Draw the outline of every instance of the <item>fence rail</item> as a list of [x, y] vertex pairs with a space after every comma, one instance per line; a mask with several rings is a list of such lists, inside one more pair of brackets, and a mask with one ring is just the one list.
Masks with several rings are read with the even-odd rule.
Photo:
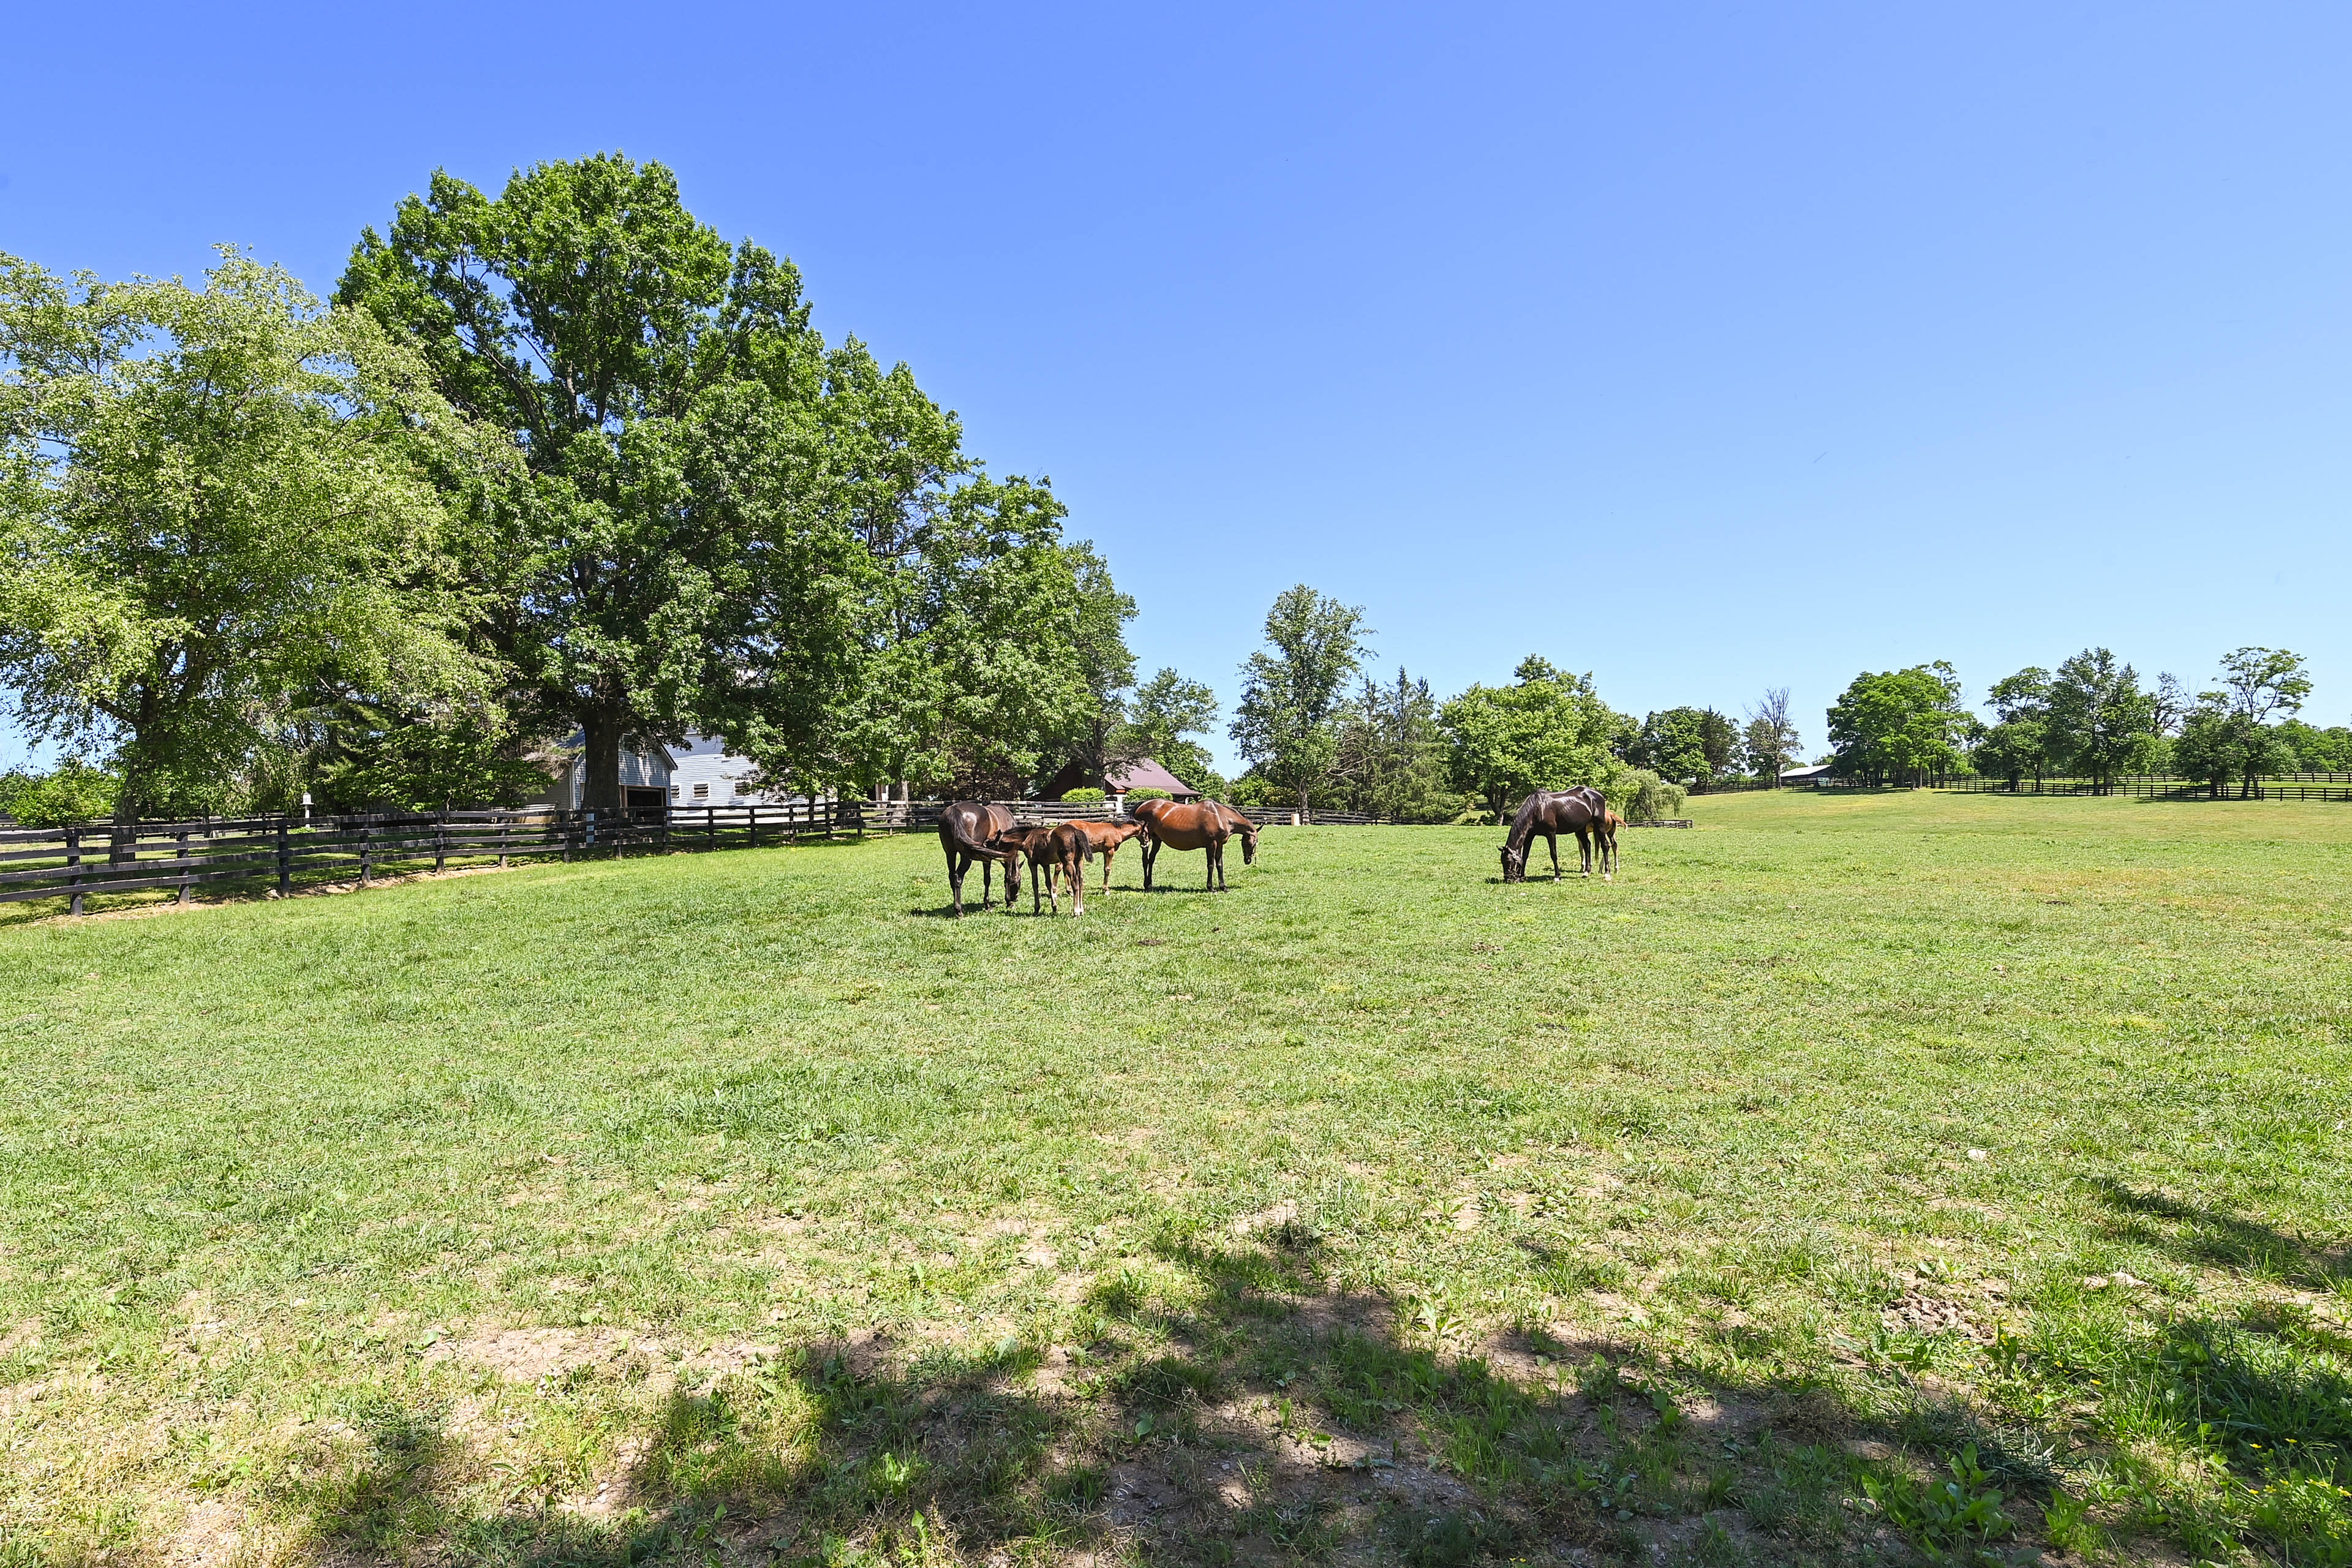
[[1955, 793], [2063, 795], [2117, 795], [2144, 798], [2352, 801], [2352, 774], [2341, 773], [2305, 773], [2259, 776], [2250, 789], [2242, 780], [2217, 781], [2173, 774], [2129, 774], [2101, 780], [2075, 776], [2010, 779], [1979, 775], [1957, 777], [1941, 786]]
[[270, 816], [0, 830], [0, 902], [65, 897], [73, 913], [82, 913], [89, 894], [175, 889], [184, 904], [199, 885], [258, 882], [282, 897], [299, 886], [345, 882], [462, 864], [507, 864], [515, 858], [731, 848], [785, 843], [810, 837], [865, 836], [866, 802], [852, 799], [625, 811], [530, 809], [299, 817]]

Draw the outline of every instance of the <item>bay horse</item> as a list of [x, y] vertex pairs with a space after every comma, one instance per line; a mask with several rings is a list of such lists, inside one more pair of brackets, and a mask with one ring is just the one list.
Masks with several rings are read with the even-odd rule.
[[1041, 912], [1039, 884], [1042, 879], [1048, 892], [1052, 890], [1056, 867], [1051, 854], [1052, 827], [1047, 826], [1009, 828], [990, 840], [990, 847], [1027, 859], [1033, 899], [1033, 915]]
[[1593, 836], [1608, 809], [1605, 800], [1591, 786], [1576, 786], [1561, 791], [1537, 790], [1519, 805], [1501, 853], [1504, 882], [1523, 882], [1532, 838], [1540, 833], [1549, 847], [1556, 881], [1561, 879], [1558, 852], [1558, 833], [1574, 832], [1580, 848], [1582, 875], [1590, 876], [1592, 867]]
[[1625, 826], [1625, 820], [1612, 808], [1604, 807], [1602, 818], [1593, 830], [1601, 851], [1601, 870], [1605, 881], [1610, 879], [1619, 864], [1617, 838], [1617, 830]]
[[[1089, 856], [1099, 852], [1104, 861], [1103, 889], [1108, 891], [1110, 868], [1118, 846], [1145, 832], [1140, 822], [1114, 823], [1076, 819], [1057, 825], [1051, 831], [1049, 855], [1052, 862], [1068, 880], [1073, 895], [1074, 913], [1083, 916], [1084, 868]], [[1048, 877], [1048, 898], [1058, 914], [1058, 901], [1054, 895], [1052, 879]]]
[[992, 904], [991, 880], [995, 864], [1003, 860], [1007, 872], [1007, 908], [1012, 909], [1016, 893], [1016, 849], [998, 847], [993, 841], [1015, 826], [1012, 813], [1003, 807], [982, 802], [956, 801], [943, 809], [938, 833], [947, 858], [953, 908], [957, 919], [963, 915], [961, 893], [965, 874], [976, 859], [983, 867], [983, 910]]
[[1157, 858], [1163, 847], [1207, 851], [1207, 890], [1225, 890], [1223, 851], [1226, 840], [1237, 835], [1242, 838], [1244, 865], [1253, 865], [1259, 826], [1239, 812], [1219, 803], [1180, 804], [1171, 801], [1151, 800], [1137, 804], [1132, 815], [1147, 834], [1144, 850], [1144, 890], [1151, 890]]

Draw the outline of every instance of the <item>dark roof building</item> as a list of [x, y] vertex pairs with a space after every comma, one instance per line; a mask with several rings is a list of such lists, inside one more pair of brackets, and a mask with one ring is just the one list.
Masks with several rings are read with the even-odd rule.
[[1128, 766], [1111, 769], [1109, 777], [1097, 785], [1080, 762], [1071, 762], [1038, 788], [1039, 799], [1059, 800], [1070, 790], [1088, 786], [1101, 787], [1113, 794], [1122, 795], [1139, 788], [1160, 789], [1178, 801], [1192, 802], [1201, 798], [1198, 792], [1165, 769], [1158, 761], [1145, 757]]

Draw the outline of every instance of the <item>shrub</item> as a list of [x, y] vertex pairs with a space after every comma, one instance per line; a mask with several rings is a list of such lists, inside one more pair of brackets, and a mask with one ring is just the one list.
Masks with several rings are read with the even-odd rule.
[[1089, 803], [1105, 801], [1108, 797], [1105, 790], [1089, 786], [1066, 790], [1061, 799], [1068, 803]]
[[1664, 780], [1649, 770], [1620, 766], [1597, 784], [1610, 805], [1630, 823], [1666, 819], [1679, 815], [1687, 800], [1687, 790], [1681, 785]]
[[27, 827], [50, 827], [111, 818], [120, 781], [113, 773], [71, 759], [48, 774], [33, 774], [16, 770], [0, 775], [0, 818], [11, 818]]
[[1263, 778], [1254, 773], [1245, 773], [1234, 783], [1227, 802], [1236, 808], [1244, 811], [1269, 806], [1276, 803], [1274, 788]]
[[1125, 798], [1130, 803], [1150, 800], [1169, 800], [1173, 798], [1170, 793], [1161, 789], [1145, 787], [1128, 791]]

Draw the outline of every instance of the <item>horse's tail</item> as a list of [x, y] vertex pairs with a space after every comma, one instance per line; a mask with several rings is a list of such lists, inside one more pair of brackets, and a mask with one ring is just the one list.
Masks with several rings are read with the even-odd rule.
[[996, 846], [993, 840], [979, 840], [972, 837], [962, 819], [953, 816], [942, 819], [949, 843], [951, 849], [974, 858], [1004, 857], [1009, 851]]

